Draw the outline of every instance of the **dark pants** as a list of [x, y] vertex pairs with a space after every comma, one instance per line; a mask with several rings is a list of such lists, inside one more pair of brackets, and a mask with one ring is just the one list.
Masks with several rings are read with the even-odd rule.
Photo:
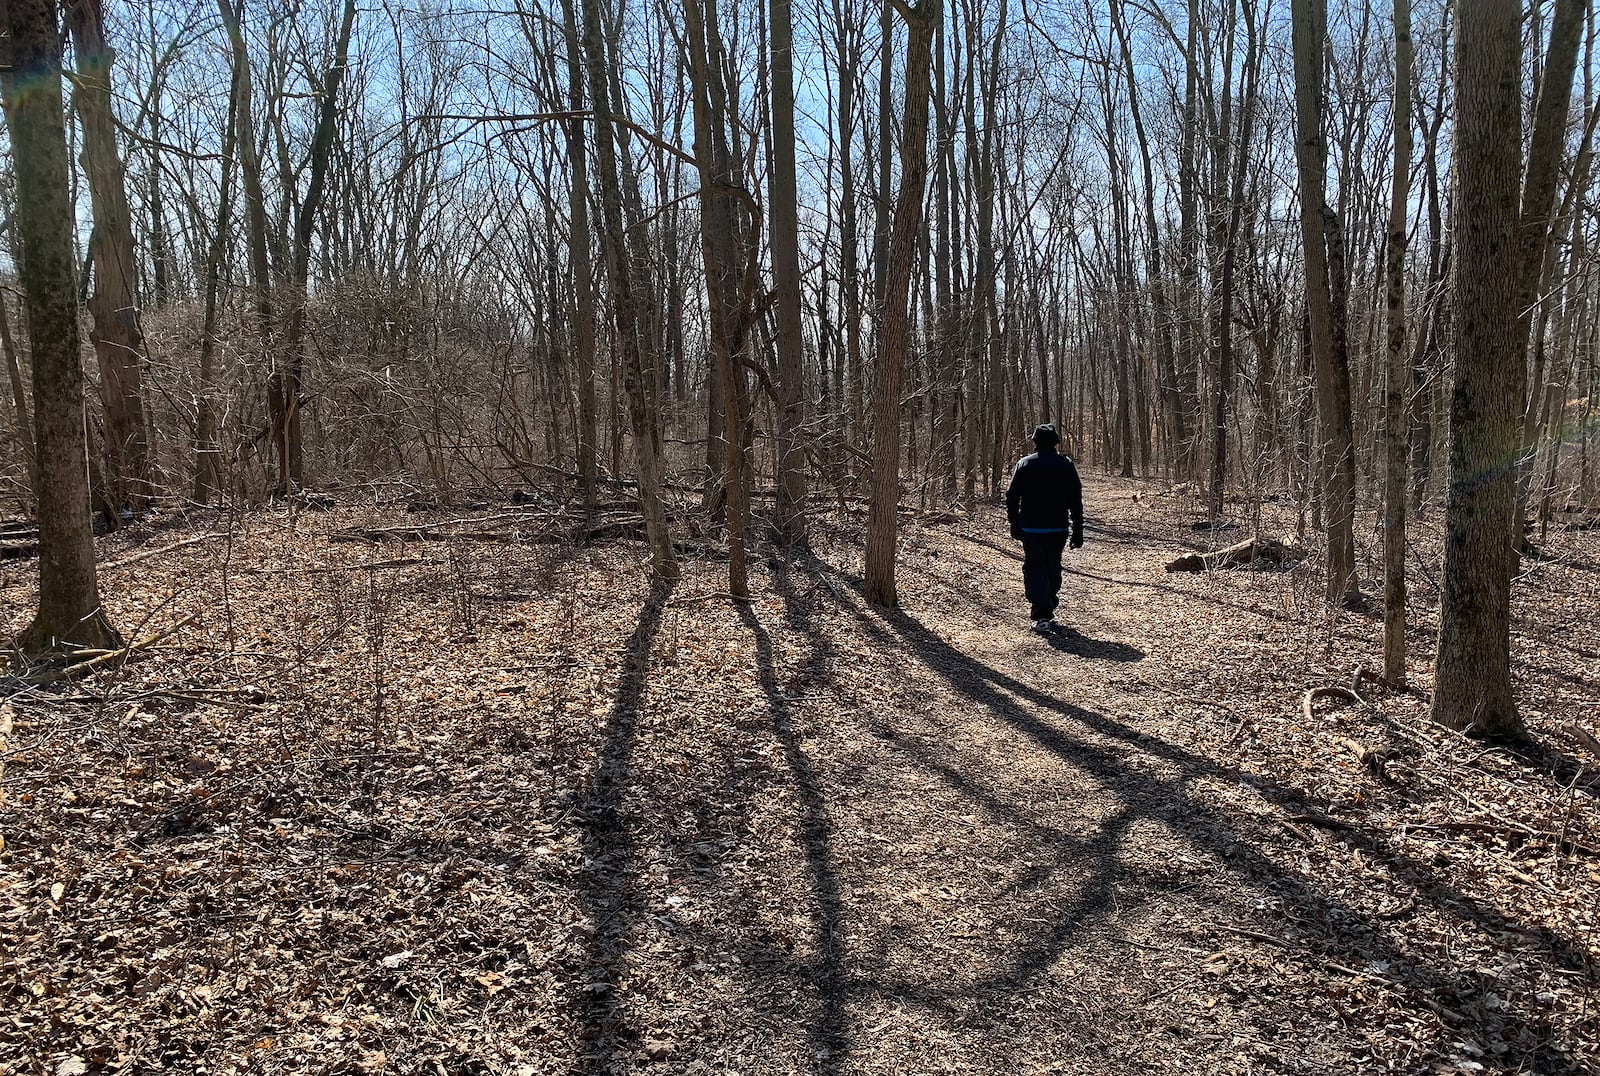
[[1051, 619], [1058, 605], [1058, 596], [1062, 580], [1062, 555], [1068, 537], [1066, 533], [1055, 534], [1025, 535], [1022, 541], [1024, 550], [1023, 573], [1026, 596], [1030, 603], [1032, 619]]

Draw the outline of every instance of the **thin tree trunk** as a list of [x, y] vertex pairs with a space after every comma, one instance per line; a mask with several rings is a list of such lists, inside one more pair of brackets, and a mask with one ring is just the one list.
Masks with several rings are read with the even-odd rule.
[[105, 424], [104, 445], [111, 503], [118, 511], [125, 506], [137, 512], [152, 495], [148, 438], [145, 424], [141, 368], [146, 354], [137, 301], [137, 263], [122, 160], [118, 147], [112, 103], [111, 67], [114, 55], [106, 40], [100, 0], [75, 0], [69, 6], [69, 20], [78, 65], [74, 97], [83, 135], [82, 159], [94, 220], [90, 241], [94, 267], [94, 285], [89, 304], [93, 322], [90, 334], [100, 370], [100, 392]]
[[907, 23], [905, 113], [901, 149], [901, 175], [889, 245], [882, 324], [876, 367], [873, 407], [873, 480], [867, 527], [865, 589], [867, 600], [890, 608], [898, 605], [895, 570], [900, 444], [900, 398], [909, 315], [910, 285], [927, 174], [927, 144], [931, 72], [931, 46], [942, 12], [939, 0], [921, 0], [913, 9], [899, 0], [890, 0]]
[[29, 491], [36, 496], [38, 488], [38, 465], [31, 412], [15, 340], [11, 331], [9, 315], [4, 297], [0, 294], [0, 351], [4, 357], [17, 423], [17, 435], [28, 475]]
[[100, 604], [89, 510], [88, 461], [75, 281], [70, 171], [62, 106], [61, 43], [56, 5], [50, 0], [0, 0], [0, 23], [9, 27], [10, 64], [0, 63], [0, 86], [13, 154], [17, 217], [18, 261], [31, 349], [39, 479], [37, 493], [40, 540], [38, 609], [34, 620], [15, 642], [22, 652], [35, 655], [71, 646], [111, 648], [120, 642]]
[[643, 352], [638, 310], [634, 300], [634, 271], [626, 239], [605, 44], [600, 9], [601, 0], [584, 0], [584, 40], [591, 105], [594, 114], [595, 144], [603, 216], [602, 243], [613, 294], [616, 348], [620, 358], [629, 422], [633, 434], [641, 513], [645, 522], [654, 573], [658, 579], [676, 579], [679, 573], [665, 511], [660, 499], [662, 476], [659, 416], [654, 408], [651, 380], [655, 377], [655, 362]]
[[220, 181], [220, 202], [206, 263], [204, 290], [204, 307], [196, 400], [195, 465], [192, 500], [203, 505], [209, 503], [221, 480], [221, 456], [212, 397], [217, 336], [218, 300], [222, 262], [225, 255], [232, 212], [232, 167], [236, 146], [237, 118], [241, 102], [240, 83], [245, 76], [236, 64], [231, 84], [229, 106], [225, 126]]
[[744, 368], [746, 305], [741, 284], [739, 238], [741, 231], [734, 203], [738, 180], [727, 136], [727, 98], [720, 69], [713, 66], [721, 51], [717, 37], [715, 0], [685, 0], [683, 10], [686, 21], [689, 68], [693, 88], [696, 156], [700, 178], [701, 231], [712, 352], [716, 374], [723, 384], [725, 476], [729, 553], [730, 593], [739, 598], [748, 596], [745, 538], [747, 514], [744, 444], [747, 402], [747, 377]]
[[574, 338], [578, 381], [579, 423], [577, 434], [577, 457], [586, 524], [592, 524], [597, 497], [599, 433], [595, 378], [596, 325], [593, 268], [591, 261], [591, 230], [588, 213], [589, 187], [585, 139], [581, 114], [584, 104], [583, 77], [579, 37], [571, 0], [562, 5], [567, 52], [568, 99], [574, 116], [566, 125], [566, 143], [570, 173], [569, 204], [569, 251], [574, 287]]
[[1407, 407], [1408, 357], [1404, 287], [1409, 181], [1412, 147], [1410, 112], [1412, 50], [1409, 0], [1393, 0], [1395, 63], [1393, 107], [1394, 150], [1389, 223], [1386, 238], [1386, 295], [1387, 345], [1385, 419], [1384, 565], [1385, 569], [1384, 662], [1386, 679], [1397, 685], [1406, 684], [1406, 604], [1405, 565], [1409, 415]]
[[[1524, 349], [1528, 348], [1536, 297], [1554, 214], [1561, 159], [1565, 149], [1573, 78], [1589, 0], [1555, 0], [1547, 56], [1541, 73], [1526, 164], [1523, 173], [1513, 275], [1518, 336]], [[1540, 407], [1539, 399], [1529, 398], [1526, 363], [1517, 362], [1511, 387], [1526, 412]], [[1509, 571], [1515, 572], [1517, 555], [1523, 544], [1523, 507], [1519, 499], [1513, 506], [1512, 532], [1513, 550]]]
[[1355, 501], [1355, 468], [1348, 366], [1339, 343], [1326, 228], [1332, 213], [1325, 204], [1325, 148], [1321, 127], [1323, 91], [1322, 67], [1326, 36], [1326, 0], [1294, 0], [1292, 14], [1299, 182], [1307, 300], [1316, 383], [1326, 503], [1324, 515], [1328, 546], [1328, 572], [1325, 594], [1328, 603], [1358, 601], [1353, 524]]
[[288, 365], [275, 371], [269, 379], [269, 397], [272, 409], [274, 442], [279, 454], [278, 488], [286, 493], [305, 484], [303, 456], [301, 406], [306, 354], [305, 330], [309, 293], [310, 251], [336, 132], [338, 90], [347, 66], [349, 46], [356, 10], [355, 0], [344, 0], [343, 13], [333, 59], [320, 86], [320, 107], [311, 145], [308, 183], [305, 196], [295, 209], [291, 303], [283, 349]]
[[805, 458], [800, 440], [804, 423], [803, 352], [795, 136], [792, 33], [790, 0], [770, 0], [770, 24], [772, 67], [771, 101], [773, 158], [770, 179], [770, 238], [776, 306], [778, 367], [777, 498], [778, 531], [785, 542], [796, 543], [805, 540]]

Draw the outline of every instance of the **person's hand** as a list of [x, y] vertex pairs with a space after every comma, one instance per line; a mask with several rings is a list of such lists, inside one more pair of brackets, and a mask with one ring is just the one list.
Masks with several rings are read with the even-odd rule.
[[1082, 547], [1083, 543], [1083, 537], [1081, 533], [1074, 533], [1071, 539], [1070, 544], [1071, 548], [1078, 549]]

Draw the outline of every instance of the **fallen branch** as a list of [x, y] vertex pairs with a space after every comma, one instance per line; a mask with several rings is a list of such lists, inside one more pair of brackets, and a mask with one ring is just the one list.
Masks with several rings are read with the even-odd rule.
[[424, 564], [433, 564], [444, 563], [444, 559], [436, 557], [409, 557], [370, 562], [288, 568], [261, 568], [251, 567], [243, 569], [247, 574], [322, 574], [352, 571], [365, 571], [396, 568]]
[[1353, 689], [1339, 686], [1326, 685], [1311, 688], [1305, 692], [1302, 701], [1302, 712], [1308, 726], [1315, 721], [1313, 706], [1317, 698], [1340, 698], [1361, 706], [1367, 706], [1366, 700]]
[[1358, 828], [1355, 824], [1321, 814], [1311, 813], [1289, 815], [1289, 821], [1293, 822], [1310, 824], [1326, 828], [1338, 830], [1354, 830]]
[[1262, 563], [1277, 567], [1297, 562], [1305, 557], [1305, 550], [1274, 538], [1257, 537], [1208, 553], [1193, 553], [1181, 556], [1167, 563], [1166, 572], [1199, 572]]
[[1217, 928], [1223, 931], [1269, 944], [1286, 950], [1294, 948], [1293, 943], [1270, 934], [1245, 928], [1242, 928], [1219, 924]]
[[1584, 746], [1600, 760], [1600, 740], [1574, 722], [1567, 722], [1561, 726], [1565, 732]]
[[196, 614], [188, 614], [164, 629], [147, 636], [122, 648], [103, 653], [84, 661], [62, 667], [42, 669], [23, 678], [24, 682], [34, 686], [38, 686], [81, 675], [99, 667], [130, 656], [172, 635], [196, 619]]
[[755, 600], [750, 596], [738, 596], [725, 591], [716, 591], [685, 597], [668, 602], [669, 607], [684, 606], [718, 598], [738, 603], [750, 603]]
[[124, 567], [149, 559], [161, 554], [209, 540], [226, 536], [225, 532], [211, 532], [152, 549], [145, 550], [135, 554], [99, 565], [97, 570], [104, 571]]

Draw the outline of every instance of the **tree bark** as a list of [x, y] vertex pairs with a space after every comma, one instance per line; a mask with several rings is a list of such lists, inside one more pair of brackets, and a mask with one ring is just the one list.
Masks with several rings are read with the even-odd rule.
[[10, 70], [0, 79], [13, 154], [17, 208], [18, 260], [31, 346], [39, 484], [37, 492], [40, 541], [38, 611], [14, 645], [25, 654], [41, 654], [69, 647], [113, 648], [119, 641], [100, 604], [89, 510], [88, 461], [75, 281], [70, 171], [62, 106], [61, 35], [53, 0], [0, 0], [0, 24], [9, 26], [11, 50]]
[[1409, 182], [1412, 148], [1410, 116], [1412, 54], [1410, 0], [1393, 0], [1395, 63], [1393, 107], [1394, 149], [1389, 222], [1386, 238], [1386, 335], [1384, 542], [1385, 589], [1384, 644], [1385, 677], [1391, 684], [1406, 684], [1406, 603], [1405, 567], [1409, 417], [1406, 387], [1409, 379], [1404, 286]]
[[651, 383], [656, 375], [655, 364], [642, 351], [641, 329], [634, 297], [634, 270], [626, 239], [605, 43], [599, 0], [583, 0], [584, 45], [591, 105], [594, 117], [595, 153], [600, 186], [603, 226], [600, 239], [613, 292], [612, 310], [630, 427], [633, 435], [641, 513], [644, 518], [654, 574], [659, 579], [675, 579], [680, 574], [665, 511], [660, 499], [662, 476], [659, 419]]
[[735, 203], [740, 191], [727, 135], [727, 99], [720, 69], [712, 58], [721, 54], [716, 27], [717, 11], [715, 0], [685, 0], [684, 7], [695, 126], [696, 158], [700, 177], [701, 235], [714, 369], [723, 386], [725, 477], [729, 556], [730, 593], [739, 598], [748, 596], [745, 537], [748, 508], [744, 446], [748, 404], [748, 379], [743, 365], [748, 305], [740, 271], [740, 235], [749, 231], [740, 227]]
[[1325, 594], [1328, 603], [1359, 601], [1353, 526], [1356, 481], [1348, 367], [1342, 349], [1337, 346], [1334, 303], [1326, 228], [1325, 179], [1326, 157], [1321, 125], [1326, 17], [1325, 0], [1294, 0], [1292, 11], [1298, 169], [1307, 302], [1325, 478], [1324, 487], [1328, 566]]
[[905, 111], [901, 148], [901, 175], [890, 237], [873, 401], [872, 495], [868, 516], [864, 591], [869, 602], [888, 607], [898, 606], [895, 578], [897, 511], [899, 498], [900, 406], [904, 352], [908, 337], [910, 286], [927, 174], [927, 139], [930, 101], [931, 45], [942, 14], [939, 0], [921, 0], [913, 9], [899, 0], [890, 0], [907, 23]]
[[105, 426], [104, 443], [109, 499], [114, 508], [140, 510], [152, 495], [148, 437], [145, 424], [142, 382], [145, 347], [137, 301], [137, 263], [123, 165], [117, 142], [110, 75], [115, 54], [106, 41], [101, 0], [73, 0], [67, 10], [77, 63], [74, 98], [83, 134], [82, 160], [94, 222], [90, 240], [94, 285], [89, 302], [92, 319], [91, 337], [100, 371], [100, 390]]
[[568, 95], [573, 117], [566, 123], [566, 142], [570, 172], [569, 205], [569, 253], [573, 277], [574, 312], [573, 316], [578, 387], [579, 419], [577, 434], [577, 459], [586, 525], [592, 525], [597, 497], [598, 471], [598, 412], [595, 379], [596, 328], [593, 268], [591, 261], [591, 228], [589, 218], [589, 183], [583, 117], [584, 98], [581, 47], [571, 0], [562, 5], [567, 52]]
[[287, 365], [274, 371], [269, 380], [269, 399], [273, 424], [273, 437], [279, 457], [278, 489], [286, 493], [305, 485], [301, 408], [306, 353], [305, 330], [309, 298], [310, 252], [336, 132], [338, 91], [348, 64], [349, 45], [356, 13], [355, 0], [345, 0], [334, 55], [320, 88], [319, 110], [310, 151], [308, 186], [303, 199], [295, 209], [291, 302], [283, 345]]
[[1526, 339], [1518, 308], [1521, 283], [1506, 267], [1519, 264], [1519, 194], [1521, 131], [1519, 4], [1513, 0], [1483, 0], [1462, 6], [1457, 15], [1456, 134], [1457, 201], [1454, 215], [1455, 377], [1452, 395], [1449, 458], [1450, 493], [1446, 511], [1439, 629], [1432, 717], [1445, 726], [1485, 735], [1519, 735], [1523, 729], [1512, 692], [1510, 669], [1510, 577], [1513, 554], [1511, 521], [1521, 400], [1518, 392]]
[[204, 307], [196, 400], [195, 465], [193, 500], [201, 505], [209, 503], [221, 480], [221, 456], [212, 397], [213, 368], [217, 339], [218, 299], [222, 262], [227, 248], [226, 237], [231, 224], [232, 204], [232, 168], [237, 141], [237, 118], [241, 103], [241, 81], [245, 76], [235, 58], [228, 113], [225, 125], [220, 181], [219, 209], [211, 238], [205, 270]]
[[771, 105], [773, 158], [770, 179], [770, 235], [776, 308], [778, 367], [777, 506], [779, 536], [787, 543], [802, 543], [805, 539], [805, 458], [802, 443], [804, 417], [803, 364], [803, 333], [799, 249], [791, 8], [790, 0], [770, 0], [770, 24], [772, 67]]
[[[1588, 0], [1555, 0], [1548, 49], [1539, 79], [1527, 160], [1522, 175], [1517, 242], [1514, 258], [1515, 308], [1518, 335], [1525, 350], [1529, 344], [1538, 292], [1553, 222], [1561, 159], [1565, 150], [1572, 87]], [[1525, 362], [1518, 362], [1512, 384], [1526, 416], [1536, 416], [1540, 403], [1538, 385], [1530, 395]], [[1519, 496], [1511, 520], [1513, 547], [1511, 571], [1516, 571], [1516, 558], [1522, 547], [1524, 504]]]

